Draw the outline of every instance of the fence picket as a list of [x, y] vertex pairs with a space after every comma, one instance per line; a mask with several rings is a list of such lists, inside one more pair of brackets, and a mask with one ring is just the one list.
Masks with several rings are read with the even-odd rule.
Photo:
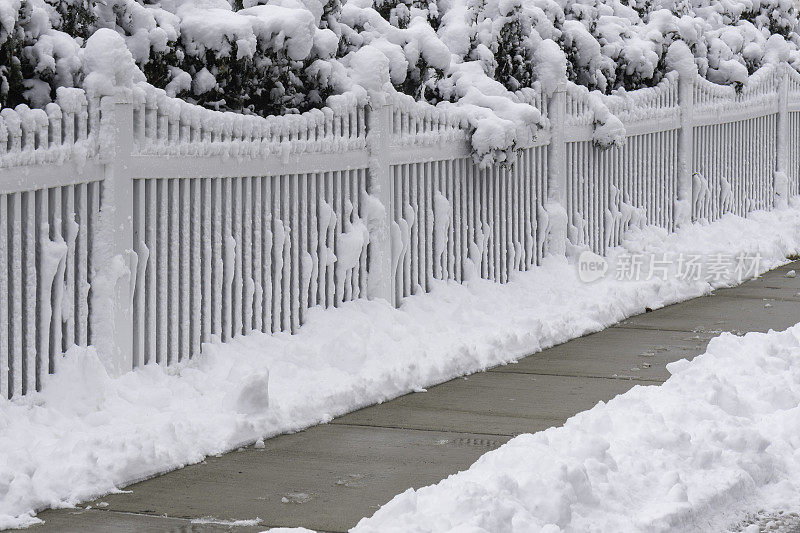
[[158, 230], [158, 210], [157, 193], [160, 180], [149, 179], [144, 182], [146, 199], [145, 216], [145, 238], [149, 251], [144, 281], [145, 285], [146, 339], [143, 363], [145, 364], [158, 362], [159, 340], [158, 333], [159, 329], [157, 312], [159, 268], [161, 260], [161, 250], [157, 244]]
[[83, 346], [88, 345], [88, 316], [89, 272], [88, 268], [89, 262], [89, 242], [88, 235], [90, 211], [91, 207], [88, 200], [90, 186], [84, 183], [75, 186], [78, 194], [77, 207], [77, 218], [78, 230], [76, 247], [75, 284], [73, 290], [74, 306], [77, 314], [76, 325], [76, 344]]
[[212, 179], [204, 178], [201, 182], [201, 243], [201, 251], [200, 266], [202, 274], [201, 285], [201, 318], [202, 328], [201, 342], [210, 342], [214, 326], [213, 315], [212, 311], [214, 298], [212, 280], [214, 269], [214, 256], [212, 252], [213, 235], [212, 214], [213, 193], [212, 188]]
[[9, 308], [13, 294], [9, 287], [9, 244], [8, 211], [7, 205], [8, 195], [0, 194], [0, 294], [5, 295], [5, 299], [0, 301], [0, 397], [8, 399], [10, 395], [9, 387], [11, 380], [10, 340], [13, 333], [10, 327], [9, 318]]
[[9, 197], [9, 206], [8, 204], [11, 243], [9, 250], [11, 256], [10, 267], [11, 290], [9, 291], [10, 313], [10, 318], [12, 322], [11, 345], [11, 370], [9, 380], [9, 388], [12, 392], [12, 397], [23, 393], [23, 372], [22, 368], [23, 352], [23, 323], [22, 308], [23, 304], [22, 281], [23, 269], [22, 246], [22, 205], [21, 198], [23, 193], [15, 193]]
[[203, 269], [201, 265], [201, 257], [204, 244], [202, 237], [203, 223], [202, 219], [203, 209], [202, 203], [203, 199], [202, 192], [203, 180], [191, 179], [188, 185], [190, 200], [190, 213], [187, 217], [190, 221], [189, 234], [189, 251], [191, 264], [190, 271], [190, 294], [189, 298], [190, 316], [190, 333], [187, 356], [192, 356], [200, 353], [203, 334], [202, 313], [203, 309], [202, 294]]
[[49, 279], [47, 252], [47, 244], [51, 239], [49, 189], [35, 191], [35, 242], [36, 268], [37, 274], [36, 285], [40, 293], [35, 302], [37, 309], [37, 332], [38, 336], [35, 346], [35, 376], [36, 388], [38, 389], [41, 382], [42, 374], [49, 371], [50, 363], [49, 359], [51, 348], [51, 326], [55, 321], [53, 303], [53, 279]]

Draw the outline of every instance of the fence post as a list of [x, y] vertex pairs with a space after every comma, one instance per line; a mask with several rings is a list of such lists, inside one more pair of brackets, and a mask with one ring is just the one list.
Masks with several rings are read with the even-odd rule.
[[678, 101], [680, 109], [680, 127], [678, 139], [677, 196], [674, 203], [674, 224], [675, 228], [691, 223], [693, 215], [692, 211], [693, 183], [692, 177], [693, 169], [693, 153], [694, 143], [693, 139], [694, 87], [694, 77], [697, 75], [692, 72], [679, 73], [678, 84]]
[[774, 207], [779, 208], [788, 206], [789, 189], [788, 184], [790, 132], [788, 106], [789, 82], [788, 69], [792, 67], [787, 63], [783, 61], [780, 65], [780, 77], [778, 91], [778, 102], [776, 152], [777, 160], [773, 179], [774, 191]]
[[548, 217], [548, 225], [545, 243], [545, 248], [547, 255], [565, 255], [567, 242], [567, 170], [565, 129], [566, 123], [566, 85], [562, 82], [549, 99], [548, 106], [548, 117], [550, 125], [550, 140], [547, 151], [547, 201], [545, 207]]
[[92, 322], [94, 334], [93, 343], [103, 357], [107, 358], [107, 367], [117, 376], [133, 368], [133, 323], [132, 300], [136, 256], [133, 250], [133, 182], [131, 172], [131, 158], [134, 142], [132, 93], [129, 89], [118, 89], [116, 94], [105, 96], [101, 99], [101, 117], [98, 140], [101, 160], [104, 164], [104, 175], [99, 220], [93, 252], [97, 258], [95, 271], [92, 277]]
[[369, 299], [382, 299], [396, 305], [394, 294], [394, 274], [392, 270], [392, 245], [391, 240], [392, 208], [392, 193], [391, 170], [388, 157], [391, 141], [393, 107], [384, 94], [371, 93], [367, 134], [367, 147], [369, 158], [369, 183], [368, 194], [373, 198], [367, 198], [370, 241], [368, 292]]

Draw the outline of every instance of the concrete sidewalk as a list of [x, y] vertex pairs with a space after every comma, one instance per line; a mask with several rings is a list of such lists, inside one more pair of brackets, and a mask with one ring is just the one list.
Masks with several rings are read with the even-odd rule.
[[[786, 278], [786, 271], [800, 268], [798, 261], [736, 288], [720, 290], [714, 294], [633, 317], [609, 329], [555, 347], [508, 365], [432, 387], [425, 393], [410, 394], [378, 406], [369, 407], [299, 433], [269, 439], [263, 449], [246, 448], [128, 487], [129, 493], [106, 496], [79, 509], [44, 511], [39, 516], [46, 523], [26, 530], [32, 533], [61, 532], [261, 531], [276, 526], [301, 526], [320, 531], [338, 532], [347, 530], [404, 489], [428, 485], [466, 468], [482, 454], [503, 444], [512, 436], [563, 424], [567, 418], [639, 385], [656, 385], [667, 379], [666, 363], [702, 353], [709, 339], [724, 331], [742, 332], [786, 329], [800, 320], [800, 278]], [[191, 522], [206, 517], [227, 521], [260, 518], [262, 524], [253, 528]]]

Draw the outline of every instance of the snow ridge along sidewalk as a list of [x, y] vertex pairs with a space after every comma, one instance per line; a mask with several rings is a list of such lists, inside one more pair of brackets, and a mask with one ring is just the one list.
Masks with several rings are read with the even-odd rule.
[[683, 359], [666, 366], [672, 375], [662, 386], [637, 387], [568, 420], [564, 426], [519, 436], [481, 458], [469, 468], [434, 485], [402, 493], [352, 530], [354, 533], [432, 532], [601, 532], [616, 531], [649, 533], [724, 531], [749, 511], [797, 510], [800, 503], [800, 324], [781, 332], [749, 333], [741, 337], [727, 332], [711, 340], [705, 353], [690, 361]]
[[[503, 285], [477, 280], [463, 286], [443, 282], [429, 295], [409, 298], [399, 311], [379, 302], [354, 302], [332, 311], [312, 310], [309, 321], [296, 336], [254, 334], [223, 345], [209, 345], [205, 355], [171, 372], [148, 366], [112, 380], [92, 350], [72, 350], [62, 364], [63, 372], [51, 378], [42, 393], [12, 401], [0, 400], [0, 528], [34, 523], [36, 509], [71, 505], [113, 491], [124, 485], [278, 433], [300, 429], [370, 404], [514, 359], [618, 322], [625, 317], [708, 292], [713, 286], [730, 284], [734, 280], [722, 277], [713, 283], [670, 278], [620, 282], [608, 277], [587, 285], [578, 278], [576, 266], [563, 259], [549, 258], [542, 266]], [[754, 213], [746, 219], [728, 216], [712, 224], [687, 227], [673, 235], [652, 227], [628, 235], [627, 252], [726, 254], [759, 254], [761, 272], [775, 266], [800, 250], [800, 208]], [[619, 249], [610, 254], [612, 259], [627, 251]]]

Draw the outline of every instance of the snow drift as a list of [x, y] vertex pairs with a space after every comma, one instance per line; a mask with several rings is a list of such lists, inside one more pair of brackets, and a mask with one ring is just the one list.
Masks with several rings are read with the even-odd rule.
[[[0, 399], [0, 528], [35, 523], [35, 510], [72, 505], [115, 490], [127, 484], [283, 432], [302, 429], [346, 412], [459, 376], [503, 363], [607, 326], [634, 314], [710, 291], [709, 282], [678, 279], [623, 282], [609, 278], [589, 284], [581, 282], [576, 268], [563, 257], [551, 257], [540, 267], [515, 275], [510, 283], [501, 285], [475, 278], [464, 285], [436, 281], [431, 294], [408, 297], [399, 310], [384, 302], [359, 300], [334, 309], [313, 308], [298, 335], [256, 333], [221, 344], [206, 345], [201, 356], [173, 368], [147, 365], [116, 378], [109, 375], [94, 349], [73, 348], [59, 363], [59, 373], [48, 376], [43, 391], [10, 400]], [[673, 234], [652, 226], [630, 231], [627, 250], [658, 253], [761, 254], [761, 271], [783, 263], [787, 255], [800, 252], [800, 205], [787, 209], [752, 213], [747, 219], [727, 215], [715, 223], [688, 226]], [[389, 520], [398, 510], [384, 512], [375, 520]], [[715, 285], [734, 283], [734, 279], [720, 278]], [[565, 506], [560, 495], [552, 495], [557, 506]], [[612, 251], [611, 258], [627, 251], [621, 247]], [[668, 443], [677, 437], [664, 435]]]
[[453, 475], [436, 485], [402, 493], [351, 531], [355, 533], [428, 532], [460, 531], [473, 533], [506, 532], [665, 532], [722, 531], [750, 509], [796, 509], [800, 501], [800, 441], [800, 324], [782, 332], [750, 333], [740, 337], [727, 332], [709, 342], [706, 353], [689, 362], [683, 359], [666, 366], [672, 376], [662, 386], [638, 386], [606, 403], [572, 417], [564, 426], [517, 437], [498, 449], [484, 455], [466, 471]]

